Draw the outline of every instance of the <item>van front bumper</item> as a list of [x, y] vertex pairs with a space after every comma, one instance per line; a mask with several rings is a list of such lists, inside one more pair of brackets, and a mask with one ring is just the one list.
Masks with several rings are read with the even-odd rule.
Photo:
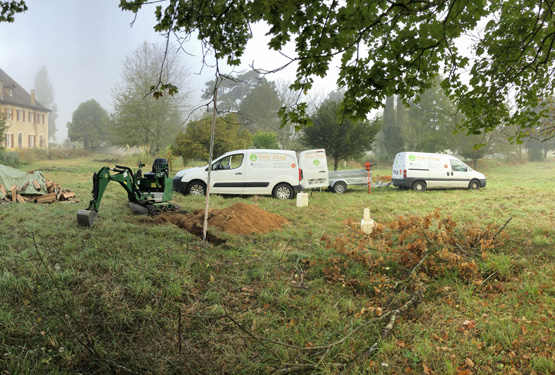
[[178, 192], [182, 194], [185, 194], [186, 192], [187, 183], [181, 181], [181, 177], [174, 177], [173, 179], [172, 190]]
[[486, 183], [487, 183], [486, 179], [480, 179], [479, 181], [482, 188], [485, 188], [486, 187]]

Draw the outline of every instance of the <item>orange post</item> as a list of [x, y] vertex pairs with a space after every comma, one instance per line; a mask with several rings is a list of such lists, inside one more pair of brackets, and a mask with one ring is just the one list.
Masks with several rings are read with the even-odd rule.
[[365, 167], [368, 172], [368, 193], [371, 194], [371, 168], [372, 164], [370, 163], [365, 163]]

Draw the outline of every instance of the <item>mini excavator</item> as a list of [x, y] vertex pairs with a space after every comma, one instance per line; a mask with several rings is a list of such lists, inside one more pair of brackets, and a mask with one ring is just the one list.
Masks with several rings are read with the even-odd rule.
[[160, 157], [154, 160], [151, 172], [145, 173], [143, 177], [141, 168], [146, 165], [139, 162], [139, 167], [135, 174], [131, 168], [117, 165], [113, 168], [103, 167], [93, 175], [93, 182], [92, 199], [87, 210], [78, 210], [77, 215], [77, 220], [78, 224], [83, 226], [92, 227], [97, 216], [101, 200], [107, 186], [110, 181], [116, 181], [126, 190], [128, 197], [128, 205], [134, 211], [151, 216], [161, 212], [175, 211], [180, 208], [168, 202], [172, 199], [172, 180], [169, 176], [168, 160]]

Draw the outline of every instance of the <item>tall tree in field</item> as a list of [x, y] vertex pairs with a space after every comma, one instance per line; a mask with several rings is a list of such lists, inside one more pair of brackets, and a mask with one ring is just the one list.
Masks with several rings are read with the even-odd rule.
[[[396, 154], [404, 150], [404, 141], [402, 136], [400, 124], [397, 121], [395, 102], [395, 98], [391, 96], [387, 98], [383, 114], [383, 126], [377, 138], [377, 146], [379, 158], [382, 160], [392, 161]], [[397, 108], [397, 112], [399, 112], [399, 108]]]
[[107, 140], [107, 134], [109, 118], [107, 111], [99, 105], [100, 104], [93, 99], [89, 100], [89, 101], [81, 103], [77, 109], [73, 114], [72, 121], [67, 123], [68, 136], [71, 141], [78, 141], [83, 143], [83, 147], [86, 149], [97, 147]]
[[[339, 61], [338, 87], [346, 87], [342, 108], [347, 117], [365, 119], [370, 111], [381, 108], [386, 98], [397, 94], [407, 101], [433, 86], [435, 78], [439, 73], [447, 73], [441, 85], [467, 117], [463, 126], [473, 133], [494, 129], [503, 124], [518, 124], [516, 136], [522, 136], [540, 120], [532, 108], [555, 89], [555, 82], [552, 78], [555, 61], [555, 38], [552, 2], [525, 0], [479, 1], [457, 0], [431, 1], [398, 1], [378, 0], [370, 2], [354, 0], [335, 1], [261, 0], [215, 0], [209, 3], [199, 0], [179, 1], [158, 1], [155, 30], [201, 40], [205, 53], [211, 52], [231, 66], [240, 66], [249, 41], [254, 37], [252, 25], [261, 22], [269, 24], [266, 34], [268, 48], [277, 52], [292, 44], [295, 52], [286, 54], [290, 58], [283, 67], [273, 67], [273, 72], [294, 65], [297, 74], [291, 88], [305, 92], [312, 88], [315, 77], [324, 77], [335, 62]], [[282, 111], [285, 124], [289, 120], [296, 124], [305, 125], [309, 123], [306, 103], [300, 102], [296, 107]], [[472, 59], [466, 55], [467, 48], [459, 52], [458, 39], [471, 33], [475, 34]], [[137, 13], [149, 0], [120, 0], [120, 7]], [[507, 110], [504, 104], [510, 95], [514, 97], [515, 110]]]
[[51, 111], [48, 115], [48, 137], [50, 141], [55, 141], [57, 128], [56, 125], [56, 120], [58, 116], [57, 109], [54, 99], [54, 89], [52, 84], [50, 81], [46, 67], [42, 66], [35, 76], [34, 81], [36, 93], [36, 98], [42, 105], [51, 110]]
[[280, 97], [274, 82], [263, 79], [245, 97], [241, 103], [239, 120], [242, 126], [254, 134], [259, 131], [266, 132], [271, 132], [277, 135], [278, 142], [282, 147], [287, 148], [291, 139], [291, 126], [280, 127], [281, 123], [278, 113], [283, 104]]
[[375, 137], [382, 125], [381, 119], [376, 119], [372, 121], [358, 121], [349, 119], [343, 117], [340, 111], [340, 102], [331, 100], [325, 100], [317, 110], [312, 119], [313, 125], [303, 129], [303, 135], [302, 140], [307, 146], [317, 148], [325, 148], [327, 154], [334, 158], [334, 170], [337, 170], [339, 161], [348, 159], [361, 157], [368, 151], [372, 149]]
[[206, 82], [206, 86], [201, 99], [207, 100], [212, 98], [215, 87], [218, 87], [217, 107], [220, 112], [235, 112], [239, 110], [244, 99], [260, 82], [262, 78], [261, 78], [260, 74], [253, 70], [251, 70], [244, 73], [234, 75], [218, 77], [217, 80], [213, 80]]
[[[118, 146], [144, 147], [150, 154], [155, 154], [172, 143], [179, 132], [183, 128], [184, 118], [183, 114], [187, 107], [187, 83], [188, 71], [180, 60], [176, 50], [170, 48], [166, 51], [163, 46], [145, 42], [135, 52], [126, 58], [123, 66], [122, 79], [113, 89], [114, 110], [112, 127], [110, 133], [111, 142]], [[173, 95], [165, 95], [157, 97], [148, 94], [160, 79], [165, 82], [170, 81], [174, 84], [178, 85], [180, 93]]]
[[405, 146], [407, 150], [426, 152], [441, 152], [449, 149], [449, 143], [456, 126], [455, 119], [456, 109], [439, 85], [439, 79], [435, 85], [424, 92], [418, 100], [412, 100], [408, 109], [406, 123], [400, 127]]
[[[182, 157], [185, 162], [192, 160], [209, 160], [210, 140], [212, 121], [212, 117], [208, 116], [199, 120], [190, 122], [185, 131], [178, 134], [172, 149], [173, 154]], [[213, 155], [216, 157], [231, 150], [248, 148], [252, 145], [252, 134], [238, 125], [236, 114], [229, 114], [225, 116], [216, 118]]]
[[[290, 121], [285, 122], [281, 120], [279, 135], [279, 139], [282, 149], [294, 150], [298, 151], [302, 150], [303, 146], [300, 140], [301, 136], [300, 128], [295, 124]], [[278, 93], [279, 99], [283, 106], [280, 110], [284, 108], [289, 108], [294, 106], [300, 96], [305, 95], [302, 92], [291, 90], [290, 83], [279, 80], [276, 83], [276, 89]], [[316, 97], [314, 94], [309, 97], [308, 104], [311, 108], [315, 108], [317, 103], [321, 101], [320, 97]]]

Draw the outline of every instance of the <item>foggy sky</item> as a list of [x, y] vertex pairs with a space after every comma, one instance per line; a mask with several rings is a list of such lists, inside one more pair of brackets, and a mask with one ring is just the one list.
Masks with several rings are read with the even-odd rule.
[[[166, 38], [152, 30], [155, 23], [154, 6], [144, 6], [135, 20], [134, 13], [118, 9], [119, 0], [26, 0], [29, 10], [25, 13], [15, 15], [15, 23], [0, 23], [0, 67], [28, 92], [34, 88], [34, 77], [44, 64], [47, 69], [49, 78], [54, 88], [54, 98], [58, 111], [56, 140], [60, 144], [67, 136], [66, 123], [70, 121], [73, 113], [82, 102], [94, 99], [110, 112], [112, 111], [112, 99], [111, 90], [116, 82], [120, 81], [123, 61], [143, 42], [164, 43]], [[202, 66], [199, 41], [193, 41], [186, 46], [188, 54], [183, 54], [183, 60], [191, 72], [189, 81], [193, 87], [193, 102], [188, 104], [195, 106], [202, 104], [200, 95], [205, 83], [214, 78], [214, 69]], [[250, 42], [241, 67], [234, 71], [246, 70], [253, 61], [257, 67], [268, 69], [277, 68], [276, 53], [270, 54], [264, 40], [264, 26], [255, 26], [255, 39]], [[293, 67], [275, 76], [269, 76], [270, 80], [279, 79], [292, 82], [295, 72]], [[325, 79], [320, 84], [332, 91], [337, 75]], [[221, 65], [228, 74], [233, 71]]]
[[[108, 111], [112, 110], [112, 99], [111, 90], [116, 82], [120, 81], [123, 61], [129, 55], [144, 41], [163, 43], [166, 39], [153, 30], [155, 20], [153, 7], [145, 7], [138, 15], [132, 27], [130, 25], [134, 19], [134, 13], [121, 11], [118, 7], [119, 0], [26, 0], [29, 9], [26, 13], [15, 15], [15, 23], [0, 23], [0, 67], [28, 92], [34, 88], [34, 77], [43, 65], [46, 66], [50, 80], [53, 85], [55, 101], [58, 107], [57, 132], [57, 142], [63, 141], [67, 135], [66, 124], [80, 103], [94, 98]], [[191, 74], [191, 82], [198, 93], [204, 86], [204, 82], [211, 79], [211, 73], [207, 69], [202, 76]], [[191, 67], [191, 72], [198, 72], [200, 65], [191, 57], [184, 56], [185, 64]]]

